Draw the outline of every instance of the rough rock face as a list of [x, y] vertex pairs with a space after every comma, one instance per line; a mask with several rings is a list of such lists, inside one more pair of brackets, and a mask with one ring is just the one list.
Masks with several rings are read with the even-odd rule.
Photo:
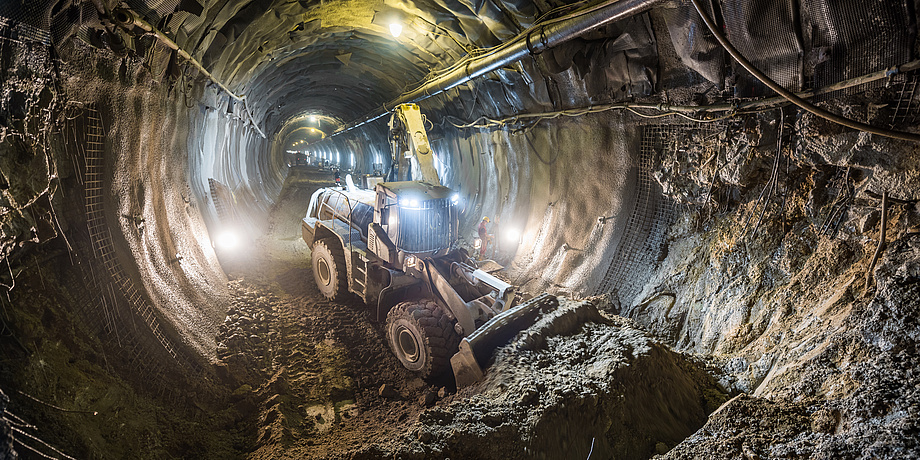
[[52, 64], [47, 48], [14, 42], [5, 43], [0, 53], [0, 97], [0, 256], [6, 257], [22, 246], [45, 242], [57, 236], [61, 226], [56, 220], [55, 207], [61, 210], [61, 199], [58, 193], [60, 174], [58, 170], [52, 127], [61, 109], [60, 101], [51, 84]]
[[9, 399], [0, 389], [0, 460], [15, 460], [19, 457], [13, 447], [12, 430], [9, 422], [4, 416], [4, 415]]
[[[575, 301], [560, 299], [560, 307], [498, 351], [484, 381], [441, 402], [438, 406], [420, 413], [418, 421], [405, 437], [397, 440], [396, 453], [408, 458], [586, 458], [590, 455], [600, 458], [643, 459], [673, 446], [701, 426], [708, 413], [725, 399], [715, 382], [691, 361], [663, 346], [622, 318], [602, 318], [593, 301]], [[365, 449], [366, 454], [382, 455], [379, 445]]]
[[701, 430], [668, 454], [667, 458], [685, 458], [716, 452], [727, 457], [777, 458], [917, 458], [920, 441], [920, 358], [917, 353], [920, 310], [920, 287], [916, 275], [920, 259], [920, 234], [908, 240], [900, 240], [889, 248], [889, 256], [877, 274], [892, 269], [891, 277], [880, 282], [878, 295], [869, 302], [858, 302], [843, 321], [842, 328], [823, 343], [817, 345], [796, 362], [783, 368], [760, 392], [767, 398], [738, 397], [722, 407]]
[[[672, 196], [691, 204], [671, 228], [669, 245], [656, 275], [633, 305], [617, 305], [610, 311], [627, 316], [676, 349], [708, 355], [726, 374], [721, 381], [729, 389], [747, 393], [713, 414], [706, 426], [672, 451], [666, 458], [700, 457], [715, 454], [731, 458], [911, 458], [916, 455], [918, 426], [917, 362], [920, 259], [918, 156], [916, 146], [833, 129], [809, 116], [791, 118], [787, 112], [783, 131], [779, 127], [780, 115], [763, 117], [731, 128], [718, 141], [725, 150], [708, 150], [705, 143], [689, 146], [686, 151], [661, 153], [662, 171], [688, 171], [692, 174], [655, 176]], [[881, 240], [881, 192], [891, 193], [882, 256], [874, 266], [870, 262]]]

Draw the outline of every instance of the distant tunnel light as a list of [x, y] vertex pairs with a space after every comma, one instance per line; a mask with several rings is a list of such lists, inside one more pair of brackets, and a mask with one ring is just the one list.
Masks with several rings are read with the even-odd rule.
[[403, 28], [401, 24], [395, 23], [391, 23], [389, 27], [390, 31], [393, 36], [394, 37], [398, 38], [399, 37], [401, 33]]

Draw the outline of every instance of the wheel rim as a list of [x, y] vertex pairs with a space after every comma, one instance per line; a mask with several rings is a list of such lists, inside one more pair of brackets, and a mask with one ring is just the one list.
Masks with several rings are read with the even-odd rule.
[[419, 358], [420, 353], [419, 352], [420, 348], [417, 339], [411, 331], [404, 327], [400, 327], [396, 335], [396, 342], [405, 358], [409, 362], [416, 362]]
[[331, 282], [331, 271], [328, 262], [325, 258], [320, 258], [317, 262], [317, 273], [321, 282], [322, 286], [328, 286]]

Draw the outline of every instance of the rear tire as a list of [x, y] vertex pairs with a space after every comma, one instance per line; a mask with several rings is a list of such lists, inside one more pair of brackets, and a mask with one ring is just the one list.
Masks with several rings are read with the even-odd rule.
[[454, 328], [455, 321], [450, 319], [445, 311], [434, 300], [428, 299], [400, 303], [390, 310], [387, 317], [387, 339], [391, 349], [402, 364], [409, 370], [417, 373], [423, 378], [436, 377], [450, 369], [450, 357], [458, 350], [460, 339]]
[[326, 299], [334, 301], [341, 300], [347, 293], [346, 267], [344, 253], [335, 240], [324, 239], [314, 244], [312, 251], [312, 265], [314, 276], [314, 280], [319, 290]]

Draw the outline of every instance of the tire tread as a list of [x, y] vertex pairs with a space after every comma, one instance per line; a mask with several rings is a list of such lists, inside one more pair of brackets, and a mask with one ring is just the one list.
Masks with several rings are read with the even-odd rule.
[[419, 373], [424, 378], [435, 377], [451, 369], [449, 359], [457, 350], [461, 339], [453, 327], [454, 321], [449, 319], [446, 313], [433, 299], [422, 299], [417, 301], [402, 302], [391, 309], [388, 315], [388, 332], [390, 329], [389, 325], [401, 318], [405, 318], [412, 322], [424, 335], [424, 345], [427, 350], [428, 361]]

